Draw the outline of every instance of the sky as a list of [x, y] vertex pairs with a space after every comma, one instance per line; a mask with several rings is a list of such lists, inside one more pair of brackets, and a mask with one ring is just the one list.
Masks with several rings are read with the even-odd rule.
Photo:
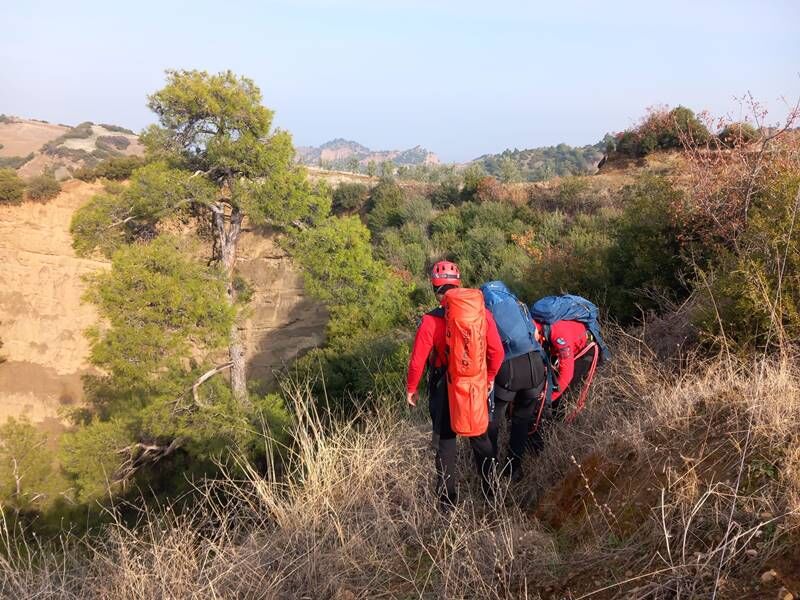
[[350, 138], [374, 149], [402, 149], [421, 144], [447, 161], [466, 161], [483, 154], [561, 143], [587, 145], [634, 124], [649, 106], [681, 104], [718, 115], [742, 116], [739, 98], [750, 92], [767, 106], [772, 122], [780, 119], [800, 96], [800, 0], [589, 1], [355, 0], [170, 1], [28, 0], [5, 3], [0, 49], [0, 113], [73, 124], [85, 121], [120, 124], [138, 131], [155, 119], [146, 106], [146, 96], [163, 86], [165, 69], [230, 70], [253, 79], [263, 92], [264, 103], [276, 112], [275, 124], [292, 132], [296, 145], [317, 145], [336, 137]]

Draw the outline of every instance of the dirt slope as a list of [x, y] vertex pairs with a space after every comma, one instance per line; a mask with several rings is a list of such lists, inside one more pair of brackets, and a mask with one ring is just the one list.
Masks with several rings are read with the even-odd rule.
[[30, 120], [18, 120], [14, 122], [0, 122], [0, 143], [2, 147], [0, 151], [0, 157], [25, 156], [32, 152], [38, 151], [44, 144], [64, 134], [69, 128], [65, 126]]

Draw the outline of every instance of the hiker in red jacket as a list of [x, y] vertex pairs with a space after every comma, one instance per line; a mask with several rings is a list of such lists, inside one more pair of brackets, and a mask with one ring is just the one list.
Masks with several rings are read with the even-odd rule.
[[[450, 423], [450, 412], [447, 389], [445, 342], [445, 310], [440, 306], [424, 315], [417, 330], [408, 368], [407, 383], [407, 402], [412, 406], [416, 406], [418, 399], [418, 388], [423, 372], [427, 366], [429, 409], [433, 426], [433, 444], [436, 450], [435, 464], [437, 477], [437, 489], [442, 507], [446, 509], [453, 506], [457, 500], [456, 472], [457, 440]], [[487, 376], [490, 391], [503, 360], [503, 347], [492, 314], [486, 309], [487, 330], [486, 345]], [[493, 458], [492, 446], [487, 433], [469, 439], [484, 491], [489, 495]], [[441, 261], [434, 265], [430, 278], [437, 300], [441, 303], [447, 291], [461, 286], [460, 270], [453, 262]]]
[[[586, 326], [582, 323], [575, 321], [559, 321], [551, 325], [549, 340], [541, 339], [542, 344], [550, 354], [551, 362], [555, 367], [557, 373], [555, 389], [552, 393], [552, 414], [555, 419], [564, 421], [566, 408], [578, 393], [586, 400], [584, 388], [591, 383], [590, 377], [597, 365], [599, 350]], [[544, 336], [544, 330], [541, 324], [534, 321], [540, 336]], [[579, 397], [579, 408], [583, 403]]]

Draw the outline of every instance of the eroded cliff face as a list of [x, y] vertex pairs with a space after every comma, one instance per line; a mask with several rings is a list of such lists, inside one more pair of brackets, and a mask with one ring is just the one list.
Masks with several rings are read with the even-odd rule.
[[244, 328], [248, 367], [248, 378], [262, 380], [268, 385], [274, 380], [274, 372], [281, 369], [301, 353], [321, 344], [324, 339], [324, 330], [327, 319], [327, 311], [320, 303], [307, 297], [304, 292], [301, 273], [294, 267], [288, 255], [276, 243], [274, 234], [267, 230], [245, 230], [240, 240], [236, 271], [251, 285], [253, 296], [244, 312], [240, 325]]
[[[56, 424], [60, 421], [59, 408], [80, 403], [83, 398], [82, 375], [91, 371], [88, 342], [84, 334], [87, 328], [97, 323], [99, 317], [93, 305], [81, 301], [86, 285], [82, 276], [110, 267], [107, 261], [77, 258], [72, 248], [69, 224], [73, 213], [101, 189], [101, 185], [70, 180], [64, 184], [62, 194], [46, 204], [27, 202], [18, 206], [0, 206], [0, 339], [3, 343], [0, 354], [5, 360], [0, 365], [0, 423], [10, 417], [26, 416], [35, 422]], [[301, 274], [293, 267], [289, 258], [277, 245], [269, 232], [248, 231], [242, 235], [238, 268], [251, 285], [254, 294], [242, 320], [247, 346], [248, 370], [251, 377], [272, 381], [274, 371], [323, 340], [326, 311], [303, 294]]]
[[46, 204], [26, 202], [18, 206], [0, 206], [0, 339], [4, 343], [0, 352], [6, 360], [0, 366], [0, 422], [11, 416], [27, 416], [36, 422], [58, 417], [58, 408], [78, 403], [84, 395], [80, 376], [91, 368], [88, 362], [89, 346], [83, 332], [99, 319], [93, 305], [81, 302], [85, 288], [84, 275], [109, 267], [108, 262], [77, 258], [72, 250], [68, 224], [74, 211], [100, 190], [101, 185], [72, 181], [64, 184], [62, 193]]

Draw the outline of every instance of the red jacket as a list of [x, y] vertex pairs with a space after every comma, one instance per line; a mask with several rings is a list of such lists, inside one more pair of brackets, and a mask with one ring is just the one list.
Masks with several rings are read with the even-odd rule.
[[559, 321], [550, 326], [550, 343], [551, 355], [558, 358], [558, 376], [557, 380], [558, 390], [553, 392], [552, 400], [556, 401], [569, 385], [573, 377], [575, 358], [587, 345], [588, 341], [586, 326], [580, 322], [572, 321]]
[[[407, 392], [416, 392], [427, 362], [434, 368], [444, 366], [445, 348], [445, 318], [427, 312], [423, 317], [416, 334], [409, 363], [407, 379]], [[502, 364], [504, 357], [502, 342], [492, 315], [487, 308], [486, 312], [487, 326], [487, 345], [486, 356], [488, 381], [493, 381]]]

